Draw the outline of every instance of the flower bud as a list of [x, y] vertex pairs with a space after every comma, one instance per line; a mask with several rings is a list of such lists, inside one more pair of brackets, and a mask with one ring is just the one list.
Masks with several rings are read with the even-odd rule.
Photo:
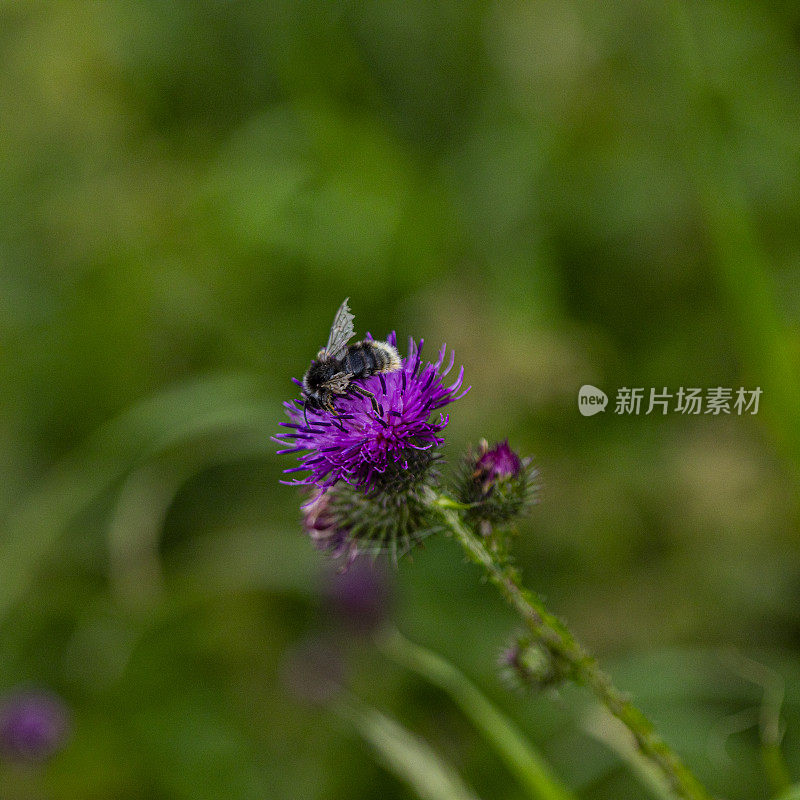
[[535, 501], [537, 486], [535, 482], [538, 472], [531, 464], [531, 459], [521, 459], [510, 447], [507, 439], [491, 448], [486, 440], [481, 440], [477, 454], [469, 452], [462, 467], [458, 490], [459, 500], [469, 506], [468, 515], [474, 519], [494, 523], [506, 522], [521, 514]]
[[530, 636], [524, 634], [516, 636], [512, 643], [502, 651], [498, 660], [501, 680], [511, 688], [522, 688], [540, 690], [559, 683], [566, 676], [558, 658], [542, 643], [532, 640]]
[[316, 549], [326, 551], [335, 559], [345, 557], [345, 564], [350, 564], [356, 558], [358, 551], [355, 541], [350, 538], [348, 529], [339, 522], [331, 501], [333, 496], [333, 489], [326, 492], [321, 492], [308, 503], [302, 507], [304, 528]]
[[480, 455], [476, 463], [475, 473], [487, 491], [495, 483], [518, 476], [522, 468], [522, 463], [519, 457], [510, 447], [507, 439], [490, 450], [485, 439], [481, 441]]

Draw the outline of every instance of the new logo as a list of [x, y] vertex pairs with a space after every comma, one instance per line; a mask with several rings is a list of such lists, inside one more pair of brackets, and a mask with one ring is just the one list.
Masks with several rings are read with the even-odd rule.
[[608, 400], [607, 395], [601, 390], [591, 385], [587, 384], [580, 387], [578, 394], [578, 409], [583, 416], [591, 416], [605, 410]]

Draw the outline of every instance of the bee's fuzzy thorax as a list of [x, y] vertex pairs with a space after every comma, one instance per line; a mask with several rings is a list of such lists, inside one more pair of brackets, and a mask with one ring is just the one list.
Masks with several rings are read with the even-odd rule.
[[328, 361], [312, 361], [310, 366], [303, 378], [302, 382], [304, 390], [309, 394], [317, 391], [337, 370], [335, 363]]

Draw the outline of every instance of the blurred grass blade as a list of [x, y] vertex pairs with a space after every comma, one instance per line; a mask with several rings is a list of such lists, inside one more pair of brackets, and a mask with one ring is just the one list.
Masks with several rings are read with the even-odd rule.
[[[761, 749], [761, 756], [764, 769], [770, 784], [775, 792], [792, 791], [790, 786], [791, 778], [780, 744], [763, 742]], [[800, 800], [800, 787], [794, 788], [796, 800]]]
[[251, 452], [255, 447], [266, 452], [273, 449], [268, 437], [275, 425], [274, 411], [266, 402], [258, 381], [250, 376], [218, 376], [192, 381], [150, 397], [105, 425], [54, 468], [46, 479], [14, 508], [0, 526], [0, 620], [20, 598], [34, 579], [38, 562], [52, 548], [67, 524], [91, 502], [113, 488], [131, 469], [148, 461], [167, 448], [181, 446], [200, 437], [216, 437], [215, 445], [203, 451], [206, 460], [219, 456], [221, 451]]
[[500, 712], [463, 673], [441, 656], [408, 640], [395, 629], [381, 636], [379, 643], [383, 652], [410, 670], [415, 672], [447, 693], [483, 734], [534, 800], [574, 800], [574, 795], [565, 788], [552, 773], [549, 766], [541, 755], [537, 753], [514, 723]]
[[781, 744], [783, 739], [781, 716], [786, 694], [786, 681], [779, 671], [758, 660], [749, 657], [735, 648], [725, 648], [719, 656], [735, 674], [759, 687], [763, 692], [761, 704], [758, 713], [758, 725], [762, 763], [773, 793], [779, 794], [789, 789], [791, 782], [790, 772], [783, 753]]
[[411, 787], [422, 800], [478, 800], [477, 796], [464, 782], [452, 766], [435, 753], [427, 743], [392, 719], [353, 699], [336, 707], [339, 714], [354, 725], [366, 742], [370, 744], [383, 764], [399, 779]]
[[800, 782], [792, 786], [784, 792], [774, 798], [774, 800], [800, 800]]

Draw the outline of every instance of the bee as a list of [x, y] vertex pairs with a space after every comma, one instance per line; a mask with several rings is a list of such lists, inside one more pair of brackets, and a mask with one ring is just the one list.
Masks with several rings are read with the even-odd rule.
[[348, 344], [355, 334], [352, 315], [346, 298], [336, 313], [326, 346], [320, 350], [303, 378], [304, 415], [307, 423], [307, 409], [325, 409], [336, 415], [334, 400], [337, 396], [356, 394], [370, 398], [374, 412], [379, 414], [379, 407], [374, 394], [353, 381], [376, 374], [395, 372], [401, 368], [401, 361], [397, 349], [387, 342], [363, 340], [352, 344]]

